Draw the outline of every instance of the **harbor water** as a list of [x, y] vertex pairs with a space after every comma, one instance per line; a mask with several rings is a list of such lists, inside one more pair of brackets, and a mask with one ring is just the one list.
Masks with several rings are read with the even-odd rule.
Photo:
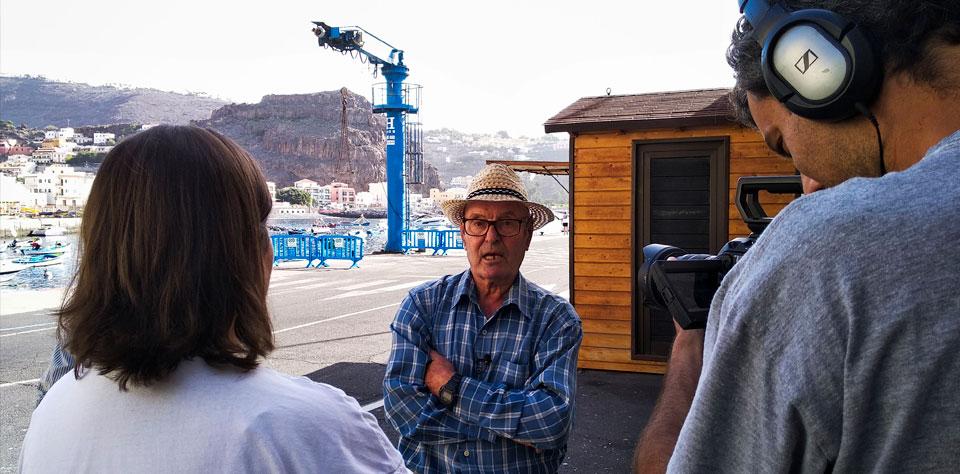
[[[64, 288], [68, 286], [77, 266], [79, 254], [77, 250], [79, 236], [75, 233], [59, 236], [44, 237], [44, 246], [53, 245], [57, 242], [69, 244], [69, 250], [64, 256], [59, 264], [42, 267], [30, 267], [20, 271], [7, 281], [0, 282], [0, 292], [6, 293]], [[371, 219], [369, 226], [351, 226], [335, 229], [329, 233], [337, 235], [347, 235], [350, 230], [359, 230], [365, 233], [364, 255], [369, 255], [382, 249], [386, 240], [386, 219]], [[267, 223], [270, 227], [309, 233], [315, 219], [268, 219]], [[23, 257], [19, 252], [6, 248], [13, 238], [8, 238], [3, 240], [3, 246], [0, 253], [0, 259], [11, 260]], [[325, 223], [350, 223], [356, 219], [324, 217]]]
[[[18, 272], [9, 280], [0, 282], [0, 292], [17, 291], [27, 291], [53, 289], [66, 287], [72, 278], [76, 268], [78, 255], [77, 249], [78, 241], [78, 234], [67, 234], [67, 235], [44, 237], [44, 247], [54, 245], [58, 242], [68, 244], [68, 250], [58, 264], [41, 267], [28, 267]], [[4, 260], [11, 260], [23, 257], [20, 252], [6, 247], [14, 239], [4, 239], [0, 257]]]

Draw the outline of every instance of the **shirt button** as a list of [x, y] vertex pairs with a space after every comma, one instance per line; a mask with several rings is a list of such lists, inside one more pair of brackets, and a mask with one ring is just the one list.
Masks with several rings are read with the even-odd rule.
[[469, 450], [465, 450], [464, 452], [464, 456], [467, 457], [469, 456]]
[[486, 335], [487, 333], [487, 329], [486, 331], [485, 329], [481, 331], [482, 336], [483, 335]]

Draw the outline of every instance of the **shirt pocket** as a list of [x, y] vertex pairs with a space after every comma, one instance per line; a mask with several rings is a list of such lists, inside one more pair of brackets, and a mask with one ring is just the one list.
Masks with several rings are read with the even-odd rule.
[[508, 389], [521, 389], [525, 386], [528, 375], [528, 370], [526, 365], [517, 364], [502, 358], [496, 365], [494, 375], [494, 383], [501, 384], [505, 384]]

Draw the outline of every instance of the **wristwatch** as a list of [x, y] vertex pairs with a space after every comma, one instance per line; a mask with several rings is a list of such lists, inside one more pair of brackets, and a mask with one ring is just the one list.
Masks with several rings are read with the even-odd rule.
[[441, 403], [447, 406], [452, 406], [456, 401], [458, 390], [462, 377], [458, 374], [454, 374], [439, 390], [439, 396]]

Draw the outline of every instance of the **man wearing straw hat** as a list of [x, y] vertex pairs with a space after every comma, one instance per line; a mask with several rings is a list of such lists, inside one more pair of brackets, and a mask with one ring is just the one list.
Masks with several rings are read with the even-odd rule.
[[569, 302], [527, 281], [518, 271], [535, 230], [553, 220], [553, 213], [543, 205], [529, 202], [521, 179], [507, 166], [493, 163], [482, 170], [470, 185], [466, 199], [442, 202], [445, 215], [460, 229], [471, 268], [412, 289], [405, 299], [392, 324], [393, 344], [383, 384], [386, 416], [401, 435], [399, 447], [409, 469], [422, 474], [439, 472], [556, 473], [563, 459], [573, 419], [577, 355], [582, 335], [581, 322]]

